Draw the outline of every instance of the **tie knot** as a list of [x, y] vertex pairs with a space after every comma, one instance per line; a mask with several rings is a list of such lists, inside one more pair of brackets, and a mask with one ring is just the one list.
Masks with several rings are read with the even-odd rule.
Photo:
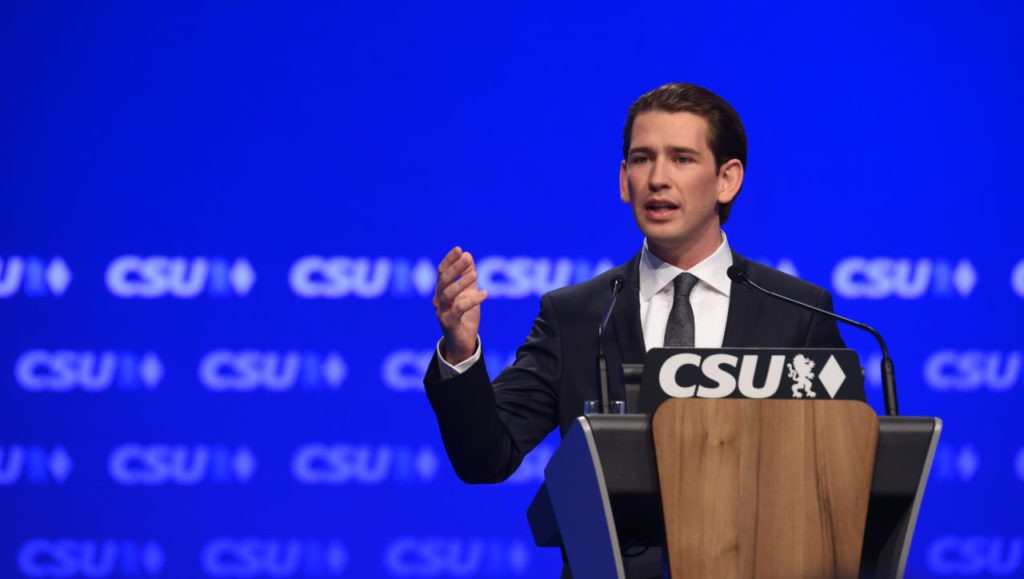
[[683, 272], [678, 275], [673, 281], [674, 290], [675, 294], [674, 298], [688, 297], [691, 291], [698, 281], [697, 277], [689, 273]]

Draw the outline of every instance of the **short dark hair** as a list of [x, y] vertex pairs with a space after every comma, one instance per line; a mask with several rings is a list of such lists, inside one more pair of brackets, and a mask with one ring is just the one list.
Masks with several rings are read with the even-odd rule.
[[[702, 87], [687, 83], [669, 83], [640, 96], [630, 107], [623, 134], [623, 158], [628, 160], [632, 131], [635, 119], [639, 114], [651, 111], [674, 112], [689, 112], [704, 118], [708, 124], [708, 144], [714, 156], [717, 172], [727, 160], [738, 159], [745, 170], [747, 158], [747, 141], [744, 128], [738, 114], [727, 102], [716, 94]], [[732, 202], [718, 206], [720, 221], [724, 225], [730, 213]]]

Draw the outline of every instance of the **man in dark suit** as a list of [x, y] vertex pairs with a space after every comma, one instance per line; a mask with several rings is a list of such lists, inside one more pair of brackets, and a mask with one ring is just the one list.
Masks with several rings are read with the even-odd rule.
[[[434, 305], [444, 334], [425, 379], [428, 397], [435, 411], [446, 450], [459, 477], [471, 483], [501, 482], [513, 473], [527, 453], [557, 426], [563, 433], [582, 412], [584, 400], [597, 399], [597, 328], [616, 276], [625, 282], [602, 342], [610, 368], [623, 363], [642, 363], [647, 349], [668, 344], [701, 347], [845, 347], [834, 321], [760, 295], [729, 280], [725, 272], [731, 264], [740, 267], [756, 284], [831, 311], [831, 297], [824, 289], [744, 258], [731, 249], [721, 228], [742, 185], [746, 159], [746, 138], [740, 119], [730, 105], [709, 90], [678, 82], [644, 94], [631, 106], [624, 132], [620, 184], [622, 200], [630, 204], [646, 243], [632, 260], [590, 281], [551, 292], [542, 297], [540, 314], [514, 362], [491, 383], [482, 358], [478, 335], [480, 306], [487, 294], [478, 288], [472, 256], [456, 247], [440, 263]], [[622, 383], [610, 384], [612, 399], [625, 399]], [[685, 304], [686, 316], [678, 318], [679, 303]]]

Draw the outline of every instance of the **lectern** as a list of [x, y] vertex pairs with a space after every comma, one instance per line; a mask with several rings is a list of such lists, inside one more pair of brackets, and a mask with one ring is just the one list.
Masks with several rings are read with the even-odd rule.
[[688, 399], [667, 400], [651, 415], [593, 415], [577, 418], [545, 470], [545, 481], [528, 509], [528, 517], [538, 546], [563, 546], [576, 579], [631, 578], [629, 555], [646, 549], [664, 548], [671, 577], [902, 578], [917, 515], [941, 426], [937, 418], [879, 417], [863, 402], [831, 400]]

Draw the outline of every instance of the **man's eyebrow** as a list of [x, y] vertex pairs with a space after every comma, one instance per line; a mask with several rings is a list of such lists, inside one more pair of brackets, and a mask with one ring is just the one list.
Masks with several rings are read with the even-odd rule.
[[[668, 152], [674, 154], [683, 153], [695, 156], [700, 156], [701, 152], [698, 150], [691, 147], [683, 146], [668, 146]], [[637, 153], [655, 153], [655, 148], [644, 146], [631, 147], [629, 151], [630, 154]]]
[[673, 146], [668, 148], [671, 153], [684, 153], [696, 156], [700, 156], [701, 152], [698, 150], [690, 147], [682, 146]]
[[654, 151], [653, 148], [641, 146], [632, 147], [628, 150], [630, 154], [638, 152], [645, 153], [651, 153]]

